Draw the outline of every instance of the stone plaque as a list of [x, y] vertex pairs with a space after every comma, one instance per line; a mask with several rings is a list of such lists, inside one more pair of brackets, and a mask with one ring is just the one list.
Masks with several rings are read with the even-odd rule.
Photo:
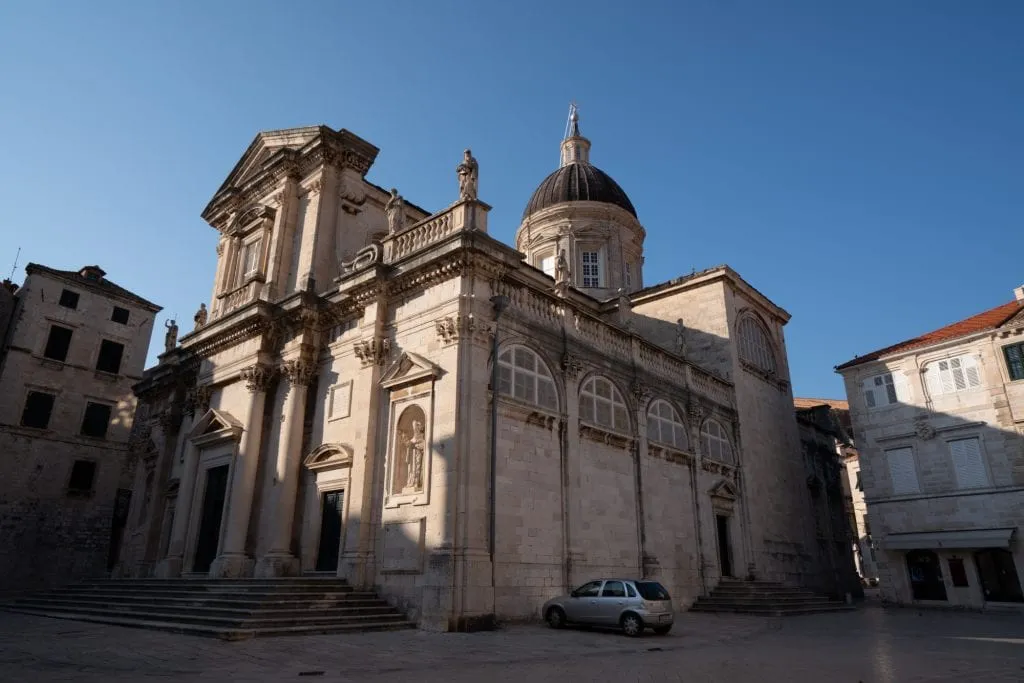
[[331, 387], [329, 393], [329, 399], [328, 414], [330, 420], [345, 418], [350, 415], [351, 405], [352, 382], [348, 381]]

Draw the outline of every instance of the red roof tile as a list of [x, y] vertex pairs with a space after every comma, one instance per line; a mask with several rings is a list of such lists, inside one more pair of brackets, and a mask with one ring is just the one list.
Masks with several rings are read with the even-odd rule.
[[849, 410], [849, 406], [848, 401], [844, 400], [834, 399], [804, 398], [800, 398], [794, 397], [794, 407], [797, 409], [804, 409], [811, 408], [822, 405], [827, 405], [834, 409], [841, 410]]
[[1012, 301], [917, 337], [886, 347], [856, 358], [836, 367], [837, 371], [876, 360], [884, 356], [957, 338], [996, 328], [1015, 316], [1021, 309], [1021, 302]]

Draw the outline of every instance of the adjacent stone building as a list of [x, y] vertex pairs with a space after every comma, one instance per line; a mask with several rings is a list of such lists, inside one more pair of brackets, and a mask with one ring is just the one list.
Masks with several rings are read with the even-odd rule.
[[136, 401], [131, 387], [141, 379], [155, 316], [161, 308], [109, 281], [99, 266], [87, 266], [77, 271], [63, 271], [29, 263], [22, 287], [5, 286], [13, 301], [0, 374], [0, 592], [36, 588], [104, 574], [113, 566], [119, 537], [125, 521], [131, 482], [128, 443]]
[[1024, 605], [1024, 541], [1020, 538], [1024, 517], [1024, 313], [1024, 288], [1017, 288], [1015, 300], [934, 331], [857, 358], [837, 367], [845, 382], [861, 462], [861, 476], [877, 550], [878, 567], [883, 598], [894, 602], [989, 608]]
[[488, 235], [488, 205], [478, 198], [479, 165], [468, 149], [457, 167], [458, 199], [432, 214], [365, 179], [379, 149], [348, 131], [319, 126], [259, 133], [202, 214], [220, 235], [211, 298], [196, 315], [196, 327], [168, 350], [139, 384], [142, 455], [119, 573], [138, 576], [273, 576], [315, 572], [340, 575], [358, 586], [375, 586], [427, 629], [487, 627], [497, 618], [536, 617], [543, 600], [597, 576], [657, 576], [684, 607], [727, 575], [816, 584], [823, 569], [808, 508], [783, 330], [790, 316], [725, 265], [649, 286], [642, 271], [645, 230], [624, 190], [589, 160], [590, 146], [574, 119], [562, 147], [562, 163], [529, 198], [513, 249]]

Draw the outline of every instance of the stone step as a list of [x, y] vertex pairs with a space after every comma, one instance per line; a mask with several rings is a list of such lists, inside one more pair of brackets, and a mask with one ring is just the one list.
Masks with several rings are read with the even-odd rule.
[[148, 594], [140, 595], [126, 595], [114, 593], [92, 594], [57, 594], [43, 593], [21, 599], [36, 601], [44, 600], [62, 604], [107, 604], [115, 602], [125, 604], [149, 604], [182, 607], [200, 606], [232, 608], [301, 609], [340, 607], [345, 608], [387, 606], [387, 603], [371, 593], [345, 594], [327, 599], [253, 599], [245, 596], [229, 597], [209, 597], [205, 595], [166, 597]]
[[89, 611], [98, 610], [123, 613], [140, 612], [171, 617], [195, 615], [239, 619], [286, 619], [308, 617], [336, 617], [374, 615], [394, 615], [398, 613], [393, 608], [382, 601], [378, 604], [367, 606], [321, 607], [313, 606], [297, 609], [279, 609], [267, 608], [261, 604], [245, 607], [229, 607], [200, 605], [162, 605], [146, 603], [128, 603], [121, 601], [110, 603], [89, 603], [61, 600], [40, 599], [24, 599], [15, 604], [16, 608], [77, 611]]
[[790, 598], [780, 599], [773, 597], [768, 597], [746, 596], [741, 597], [727, 596], [721, 596], [717, 594], [712, 594], [711, 596], [699, 598], [699, 602], [707, 604], [760, 604], [783, 605], [821, 604], [834, 602], [828, 598], [821, 596], [813, 596], [797, 598]]
[[70, 612], [49, 612], [41, 610], [16, 610], [23, 613], [54, 618], [113, 625], [219, 638], [226, 640], [242, 640], [259, 636], [310, 635], [383, 630], [410, 629], [415, 627], [414, 623], [406, 620], [398, 621], [368, 621], [356, 624], [346, 623], [275, 627], [239, 628], [227, 628], [139, 618], [128, 618], [121, 616], [93, 615]]
[[332, 582], [323, 582], [307, 584], [294, 584], [278, 585], [261, 583], [243, 584], [234, 582], [228, 583], [209, 582], [155, 583], [126, 583], [121, 584], [113, 583], [86, 583], [55, 589], [80, 592], [97, 591], [158, 591], [169, 590], [199, 592], [232, 592], [236, 593], [253, 592], [293, 593], [297, 594], [330, 592], [341, 593], [355, 591], [352, 587], [344, 583]]
[[698, 602], [691, 607], [689, 611], [704, 612], [724, 612], [740, 614], [750, 614], [772, 616], [790, 616], [840, 611], [854, 611], [855, 607], [836, 602], [832, 604], [782, 607], [759, 606], [753, 607], [722, 605], [702, 605]]
[[203, 590], [197, 591], [184, 588], [177, 589], [168, 587], [160, 589], [146, 590], [128, 588], [99, 590], [77, 590], [69, 588], [46, 591], [47, 594], [57, 596], [73, 596], [77, 597], [122, 595], [172, 597], [184, 597], [198, 599], [248, 599], [261, 600], [268, 599], [317, 600], [344, 599], [348, 597], [356, 599], [365, 599], [376, 596], [372, 592], [348, 590], [344, 591], [318, 591], [290, 592], [266, 590], [256, 590], [242, 591], [229, 589], [217, 590]]
[[811, 595], [815, 594], [810, 591], [796, 589], [776, 590], [767, 590], [756, 588], [732, 588], [734, 587], [722, 588], [714, 588], [713, 593], [727, 595], [769, 595], [783, 597], [791, 596], [794, 597], [801, 597]]
[[350, 615], [319, 615], [283, 618], [208, 616], [194, 612], [180, 612], [172, 614], [135, 611], [127, 612], [114, 608], [98, 608], [77, 607], [72, 609], [62, 610], [17, 606], [8, 609], [24, 613], [43, 613], [47, 616], [58, 614], [97, 617], [134, 619], [150, 622], [161, 622], [188, 625], [197, 625], [217, 628], [274, 629], [303, 626], [329, 626], [341, 624], [357, 625], [367, 623], [404, 622], [406, 617], [395, 611], [388, 614]]

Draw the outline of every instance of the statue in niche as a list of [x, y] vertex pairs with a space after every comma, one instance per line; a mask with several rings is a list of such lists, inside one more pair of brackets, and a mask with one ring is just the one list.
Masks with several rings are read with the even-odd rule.
[[675, 348], [677, 354], [685, 356], [686, 352], [686, 342], [685, 337], [686, 329], [682, 319], [677, 319], [677, 324]]
[[426, 452], [425, 421], [422, 409], [417, 406], [411, 406], [404, 411], [398, 421], [393, 457], [392, 480], [392, 492], [405, 494], [422, 491], [424, 487], [423, 477]]
[[389, 233], [393, 234], [402, 230], [404, 226], [405, 213], [404, 210], [404, 198], [398, 193], [397, 189], [393, 188], [390, 191], [390, 197], [385, 206], [385, 213], [387, 218]]
[[556, 262], [555, 275], [556, 284], [568, 284], [570, 279], [570, 274], [567, 260], [565, 250], [561, 248]]
[[459, 200], [476, 200], [478, 188], [478, 161], [473, 157], [470, 149], [464, 150], [464, 158], [461, 163], [457, 166], [457, 173], [459, 184]]
[[200, 307], [194, 316], [194, 329], [197, 330], [201, 329], [207, 322], [208, 314], [205, 303], [201, 303]]
[[178, 327], [175, 320], [173, 319], [164, 322], [167, 329], [165, 336], [165, 352], [170, 352], [176, 347], [177, 343]]

